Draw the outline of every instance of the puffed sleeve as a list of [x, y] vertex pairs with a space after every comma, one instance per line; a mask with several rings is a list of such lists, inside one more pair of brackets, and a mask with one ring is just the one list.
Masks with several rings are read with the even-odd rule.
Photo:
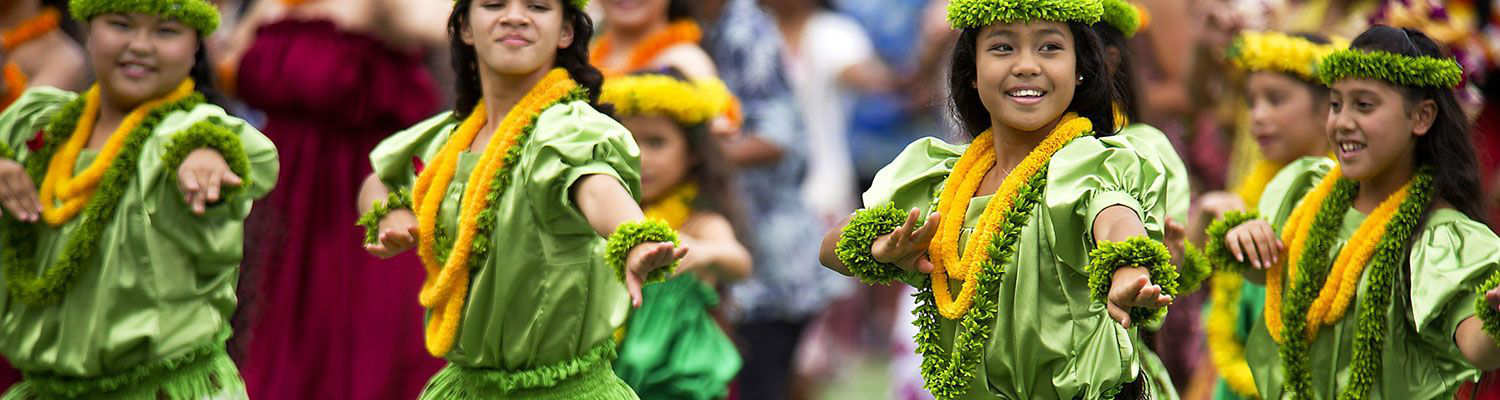
[[870, 187], [863, 195], [864, 206], [868, 208], [879, 207], [892, 202], [899, 210], [921, 209], [924, 214], [932, 212], [943, 184], [965, 149], [966, 145], [953, 145], [936, 138], [928, 137], [916, 141], [907, 146], [892, 162], [878, 171]]
[[571, 197], [571, 187], [581, 178], [591, 175], [603, 175], [615, 178], [638, 202], [640, 194], [640, 152], [628, 130], [611, 118], [595, 110], [584, 102], [576, 101], [571, 103], [555, 105], [539, 115], [527, 149], [522, 155], [520, 167], [524, 173], [528, 201], [540, 224], [539, 228], [558, 234], [595, 234]]
[[52, 117], [66, 105], [77, 98], [77, 94], [59, 89], [48, 87], [34, 87], [27, 90], [13, 103], [0, 114], [0, 145], [11, 152], [12, 157], [19, 160], [29, 152], [27, 142], [32, 141], [51, 121]]
[[1260, 198], [1258, 210], [1261, 217], [1279, 229], [1306, 194], [1314, 189], [1319, 183], [1334, 167], [1334, 161], [1325, 157], [1306, 157], [1295, 161], [1282, 168], [1267, 185]]
[[369, 156], [374, 174], [391, 190], [410, 188], [414, 185], [420, 166], [425, 166], [440, 150], [460, 122], [450, 112], [443, 112], [396, 133], [385, 139], [374, 148]]
[[1486, 226], [1452, 209], [1439, 209], [1431, 215], [1413, 244], [1409, 260], [1410, 294], [1413, 325], [1421, 338], [1456, 359], [1464, 359], [1453, 339], [1460, 323], [1475, 314], [1474, 305], [1480, 295], [1473, 290], [1500, 266], [1500, 238]]
[[1093, 225], [1100, 212], [1114, 206], [1123, 206], [1135, 212], [1142, 222], [1151, 239], [1162, 240], [1165, 212], [1167, 176], [1160, 163], [1142, 155], [1124, 138], [1117, 135], [1103, 138], [1085, 137], [1077, 139], [1055, 153], [1048, 166], [1047, 184], [1044, 202], [1050, 221], [1055, 254], [1066, 264], [1082, 272], [1087, 263], [1087, 256], [1096, 244], [1093, 237]]

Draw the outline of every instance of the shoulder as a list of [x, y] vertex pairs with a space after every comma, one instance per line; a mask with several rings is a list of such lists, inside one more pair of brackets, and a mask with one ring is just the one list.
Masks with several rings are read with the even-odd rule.
[[701, 236], [712, 233], [733, 232], [733, 227], [729, 219], [720, 213], [709, 211], [694, 211], [689, 218], [684, 224], [681, 230], [690, 235]]
[[703, 48], [696, 44], [686, 43], [670, 47], [655, 59], [655, 64], [676, 67], [686, 76], [696, 78], [717, 76], [717, 69], [713, 60]]

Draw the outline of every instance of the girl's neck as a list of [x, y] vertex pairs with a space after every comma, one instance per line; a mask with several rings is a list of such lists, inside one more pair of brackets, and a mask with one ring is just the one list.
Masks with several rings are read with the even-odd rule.
[[482, 64], [480, 78], [485, 109], [477, 112], [484, 112], [487, 120], [470, 148], [476, 150], [483, 149], [490, 136], [514, 106], [531, 91], [534, 86], [550, 72], [551, 68], [542, 68], [526, 74], [516, 75], [506, 75], [486, 71]]
[[1023, 161], [1055, 128], [1060, 123], [1060, 117], [1034, 131], [1022, 131], [1008, 126], [997, 120], [992, 122], [992, 128], [997, 166], [1007, 170], [1012, 169]]
[[99, 97], [99, 104], [98, 111], [87, 147], [91, 149], [96, 149], [103, 146], [129, 113], [141, 104], [130, 104], [103, 93]]
[[666, 29], [671, 22], [664, 17], [637, 27], [630, 27], [618, 26], [610, 29], [609, 34], [614, 42], [617, 49], [615, 54], [628, 54], [632, 51], [643, 41], [655, 33]]
[[0, 27], [7, 28], [11, 28], [21, 24], [41, 13], [42, 7], [39, 1], [29, 0], [23, 0], [11, 5], [0, 11]]
[[1413, 159], [1408, 155], [1374, 176], [1363, 180], [1359, 180], [1359, 191], [1355, 198], [1354, 207], [1362, 213], [1369, 214], [1382, 202], [1390, 196], [1400, 190], [1407, 182], [1411, 180], [1414, 174]]
[[795, 54], [797, 45], [801, 43], [801, 37], [807, 22], [813, 14], [813, 9], [807, 6], [793, 5], [782, 5], [784, 6], [770, 8], [769, 10], [774, 16], [780, 32], [786, 43]]

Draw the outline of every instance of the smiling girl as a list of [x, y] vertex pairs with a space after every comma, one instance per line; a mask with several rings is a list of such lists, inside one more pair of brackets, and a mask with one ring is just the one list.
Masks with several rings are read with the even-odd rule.
[[1475, 157], [1467, 123], [1451, 90], [1460, 82], [1461, 68], [1421, 31], [1377, 26], [1356, 37], [1349, 48], [1329, 54], [1318, 67], [1320, 79], [1331, 88], [1325, 137], [1338, 160], [1316, 157], [1295, 161], [1273, 178], [1260, 202], [1259, 215], [1236, 225], [1207, 250], [1221, 254], [1219, 264], [1241, 269], [1249, 279], [1266, 282], [1265, 318], [1258, 321], [1246, 344], [1246, 354], [1260, 398], [1351, 398], [1422, 399], [1451, 397], [1462, 382], [1478, 379], [1480, 370], [1500, 367], [1500, 351], [1475, 314], [1481, 293], [1471, 290], [1500, 265], [1500, 239], [1477, 219], [1482, 215]]
[[429, 311], [426, 326], [426, 350], [450, 363], [427, 383], [422, 399], [520, 398], [633, 399], [637, 396], [610, 369], [616, 350], [611, 333], [624, 322], [630, 304], [640, 305], [642, 281], [663, 279], [687, 248], [675, 246], [676, 232], [660, 221], [646, 221], [637, 203], [640, 192], [639, 151], [627, 130], [594, 108], [603, 76], [587, 63], [587, 43], [594, 27], [584, 11], [587, 0], [458, 0], [448, 21], [458, 95], [456, 110], [435, 116], [385, 140], [371, 154], [374, 172], [364, 183], [359, 202], [367, 232], [367, 251], [386, 258], [416, 247], [428, 274], [418, 299]]
[[930, 137], [912, 144], [878, 175], [864, 199], [867, 208], [856, 213], [846, 225], [825, 235], [821, 259], [827, 267], [877, 284], [900, 280], [918, 288], [917, 339], [926, 386], [938, 398], [977, 398], [1094, 399], [1159, 395], [1142, 368], [1135, 326], [1158, 319], [1176, 291], [1176, 273], [1160, 240], [1165, 180], [1158, 163], [1141, 158], [1124, 139], [1112, 136], [1114, 99], [1099, 38], [1090, 27], [1104, 11], [1098, 1], [1012, 0], [958, 0], [948, 4], [949, 22], [962, 32], [955, 48], [950, 84], [954, 109], [970, 145], [952, 145]]
[[273, 144], [247, 124], [204, 100], [213, 89], [201, 39], [215, 31], [219, 18], [214, 6], [204, 0], [153, 0], [131, 1], [73, 0], [70, 5], [74, 18], [87, 23], [87, 49], [98, 84], [82, 95], [49, 88], [32, 88], [0, 117], [0, 194], [6, 215], [0, 219], [0, 264], [7, 294], [0, 297], [0, 352], [26, 374], [26, 379], [4, 395], [5, 399], [62, 398], [169, 399], [245, 398], [244, 384], [224, 348], [236, 304], [235, 289], [242, 254], [243, 222], [254, 200], [272, 189], [279, 165]]

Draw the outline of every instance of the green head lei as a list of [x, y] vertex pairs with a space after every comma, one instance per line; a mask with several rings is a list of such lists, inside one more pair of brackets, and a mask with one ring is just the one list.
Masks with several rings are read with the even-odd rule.
[[[574, 6], [581, 11], [586, 11], [590, 0], [565, 0], [565, 2], [570, 3]], [[456, 5], [458, 0], [453, 0]]]
[[1102, 0], [1103, 12], [1101, 18], [1103, 21], [1123, 33], [1126, 38], [1133, 37], [1139, 30], [1141, 26], [1141, 17], [1137, 8], [1126, 0]]
[[1402, 86], [1426, 88], [1456, 88], [1462, 79], [1462, 67], [1452, 58], [1437, 58], [1425, 56], [1409, 56], [1381, 51], [1368, 51], [1352, 49], [1338, 50], [1328, 56], [1317, 66], [1319, 78], [1326, 84], [1331, 85], [1338, 80], [1359, 78], [1380, 80]]
[[206, 36], [213, 33], [218, 27], [220, 18], [217, 8], [207, 0], [69, 0], [70, 14], [78, 21], [85, 22], [101, 14], [116, 13], [139, 13], [155, 15], [179, 21], [195, 29], [201, 35]]
[[1100, 0], [951, 0], [947, 6], [947, 20], [954, 29], [965, 29], [982, 27], [997, 23], [1023, 23], [1035, 21], [1066, 22], [1078, 22], [1090, 25], [1099, 21], [1104, 12]]

